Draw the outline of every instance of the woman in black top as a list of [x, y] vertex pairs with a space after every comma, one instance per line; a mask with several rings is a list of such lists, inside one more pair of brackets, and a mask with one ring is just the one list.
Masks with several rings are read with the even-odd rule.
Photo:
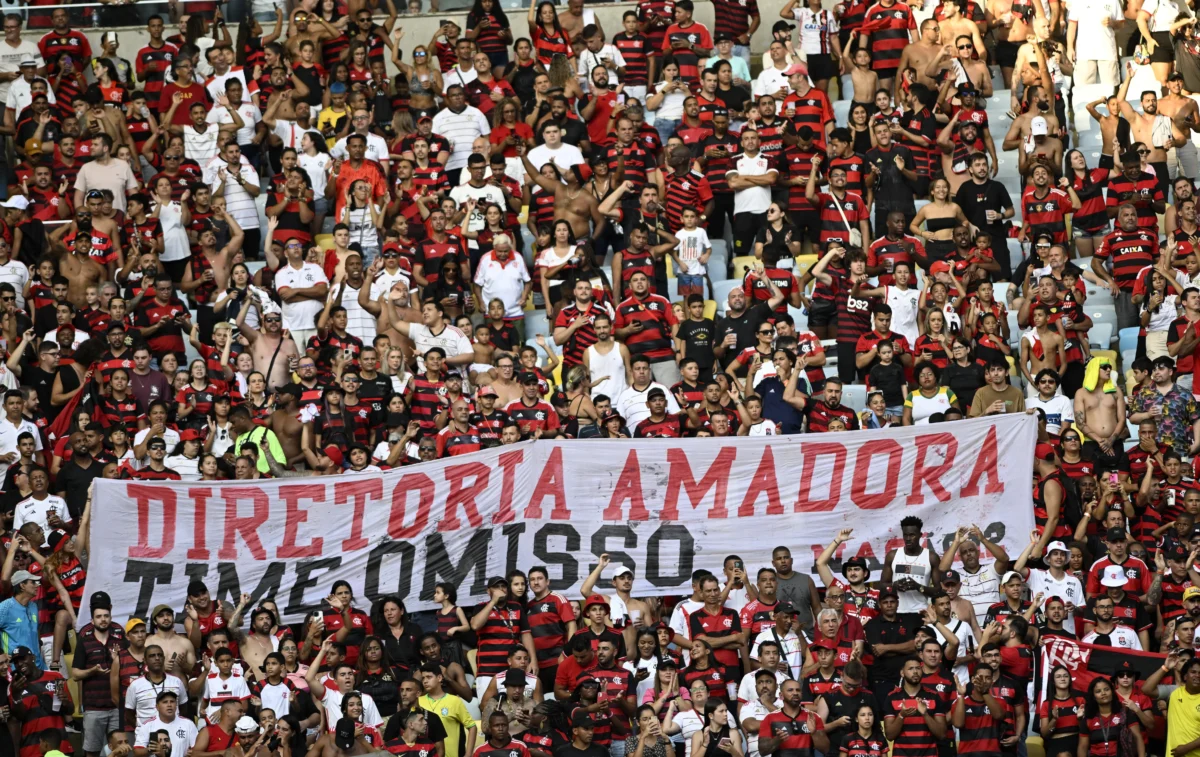
[[398, 596], [387, 596], [376, 601], [371, 612], [371, 620], [373, 628], [380, 638], [384, 647], [385, 657], [408, 674], [420, 664], [418, 640], [422, 634], [421, 629], [414, 623], [409, 622], [404, 602]]
[[958, 399], [961, 407], [969, 408], [974, 395], [986, 382], [983, 368], [972, 357], [966, 341], [960, 337], [955, 337], [951, 343], [950, 351], [952, 359], [942, 371], [940, 383], [952, 390]]
[[848, 125], [853, 137], [853, 149], [855, 153], [863, 155], [874, 146], [870, 120], [870, 114], [866, 105], [859, 103], [855, 103], [849, 112], [848, 119]]
[[730, 727], [728, 707], [725, 701], [711, 698], [705, 703], [704, 712], [705, 727], [692, 736], [692, 757], [742, 757], [744, 753], [740, 732]]
[[800, 254], [802, 249], [802, 241], [801, 236], [787, 219], [783, 209], [778, 203], [771, 203], [767, 211], [767, 223], [757, 231], [755, 238], [754, 254], [760, 260], [767, 259], [767, 251], [775, 251], [774, 259], [794, 257]]
[[408, 671], [402, 670], [393, 664], [385, 648], [383, 640], [375, 636], [368, 636], [362, 644], [356, 678], [356, 689], [372, 697], [381, 716], [387, 718], [396, 713], [399, 705], [399, 685], [401, 681], [411, 677]]

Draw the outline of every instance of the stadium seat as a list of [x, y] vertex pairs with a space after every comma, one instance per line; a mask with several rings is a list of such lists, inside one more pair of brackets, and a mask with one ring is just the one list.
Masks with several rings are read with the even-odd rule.
[[670, 276], [667, 280], [667, 299], [671, 302], [679, 301], [680, 297], [678, 291], [679, 279]]
[[1105, 357], [1109, 359], [1113, 365], [1118, 365], [1118, 355], [1116, 351], [1107, 349], [1092, 349], [1092, 358], [1101, 357]]
[[819, 261], [819, 256], [815, 254], [797, 256], [794, 261], [793, 271], [798, 280]]
[[843, 385], [841, 403], [857, 412], [860, 412], [866, 408], [866, 398], [867, 390], [865, 385], [859, 384], [853, 384], [849, 385]]
[[1101, 350], [1108, 350], [1111, 344], [1114, 326], [1112, 323], [1105, 322], [1101, 323], [1097, 323], [1088, 331], [1089, 343], [1095, 348]]
[[711, 320], [716, 318], [717, 311], [717, 304], [715, 300], [706, 300], [704, 310], [703, 317]]
[[740, 279], [731, 279], [718, 282], [713, 282], [713, 298], [717, 304], [718, 309], [723, 311], [730, 291], [741, 284]]
[[525, 333], [530, 338], [539, 333], [549, 335], [549, 322], [547, 314], [544, 310], [528, 311], [525, 316]]
[[324, 250], [328, 250], [334, 247], [333, 234], [319, 234], [314, 239], [315, 243]]
[[1009, 290], [1013, 285], [1009, 282], [995, 282], [993, 285], [993, 298], [996, 302], [1005, 303], [1007, 302], [1007, 294]]
[[1128, 370], [1132, 364], [1136, 357], [1136, 352], [1135, 348], [1130, 350], [1121, 350], [1121, 361], [1120, 366], [1121, 370]]
[[[539, 360], [545, 359], [548, 355], [547, 350], [538, 345], [534, 336], [531, 336], [525, 340], [525, 345], [532, 347], [538, 351], [539, 356]], [[556, 355], [558, 354], [553, 341], [547, 334], [546, 337], [546, 345], [550, 352]]]
[[1009, 343], [1014, 346], [1019, 342], [1021, 330], [1018, 321], [1018, 315], [1016, 311], [1012, 310], [1007, 310], [1007, 321], [1009, 329]]
[[1139, 327], [1129, 327], [1121, 329], [1118, 333], [1119, 343], [1119, 349], [1122, 354], [1131, 351], [1136, 351], [1140, 329]]
[[832, 102], [832, 108], [836, 124], [847, 124], [849, 111], [852, 104], [851, 99], [842, 99]]
[[1026, 257], [1021, 243], [1018, 239], [1012, 238], [1006, 240], [1009, 252], [1009, 257], [1011, 265], [1015, 269], [1018, 263], [1022, 261]]
[[741, 281], [746, 273], [747, 269], [752, 269], [757, 260], [753, 255], [745, 256], [740, 256], [734, 257], [732, 263], [733, 272], [732, 277], [735, 280]]

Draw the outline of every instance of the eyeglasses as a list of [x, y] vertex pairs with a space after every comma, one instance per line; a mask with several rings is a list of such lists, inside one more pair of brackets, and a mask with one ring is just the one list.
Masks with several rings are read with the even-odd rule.
[[1150, 150], [1146, 149], [1140, 149], [1136, 152], [1140, 155], [1148, 155], [1150, 154]]
[[299, 370], [315, 369], [315, 364], [309, 363], [311, 364], [301, 364], [298, 366]]

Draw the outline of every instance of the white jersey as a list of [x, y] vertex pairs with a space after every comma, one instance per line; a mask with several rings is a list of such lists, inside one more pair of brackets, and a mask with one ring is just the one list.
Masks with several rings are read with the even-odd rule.
[[[965, 657], [968, 649], [976, 644], [973, 630], [970, 624], [960, 619], [954, 619], [947, 625], [955, 634], [959, 642], [959, 657]], [[954, 665], [953, 672], [956, 679], [965, 685], [970, 681], [970, 674], [968, 667], [965, 663]], [[938, 637], [938, 642], [944, 645], [947, 639], [935, 625], [934, 630]]]
[[[1028, 589], [1032, 597], [1041, 594], [1045, 597], [1056, 596], [1060, 597], [1066, 602], [1072, 604], [1077, 608], [1082, 608], [1086, 606], [1086, 597], [1081, 581], [1065, 571], [1063, 579], [1055, 579], [1049, 570], [1035, 569], [1030, 569], [1027, 579]], [[1076, 630], [1074, 613], [1070, 612], [1063, 623], [1064, 629], [1072, 633]]]
[[408, 335], [414, 342], [418, 356], [419, 372], [424, 372], [423, 355], [431, 349], [437, 347], [443, 350], [447, 359], [453, 358], [459, 355], [473, 353], [473, 348], [469, 340], [461, 330], [453, 326], [445, 325], [442, 331], [436, 334], [423, 324], [411, 323]]
[[138, 724], [146, 723], [157, 718], [157, 696], [165, 690], [176, 692], [178, 699], [178, 704], [182, 705], [188, 702], [187, 689], [182, 680], [174, 675], [164, 674], [164, 680], [160, 683], [156, 684], [152, 682], [144, 675], [131, 681], [126, 691], [124, 708], [134, 711]]
[[1046, 414], [1046, 430], [1048, 434], [1056, 436], [1061, 433], [1064, 421], [1074, 423], [1073, 404], [1071, 399], [1061, 394], [1056, 394], [1048, 400], [1042, 400], [1038, 394], [1025, 400], [1026, 409], [1039, 408]]
[[72, 519], [65, 502], [62, 498], [55, 495], [47, 495], [43, 500], [36, 499], [32, 496], [18, 503], [15, 508], [13, 527], [14, 532], [20, 529], [23, 524], [30, 522], [37, 523], [47, 535], [52, 530], [48, 523], [49, 514], [54, 511], [64, 523], [69, 523]]
[[891, 330], [904, 336], [907, 340], [910, 348], [914, 348], [919, 334], [917, 323], [919, 309], [918, 305], [919, 291], [911, 287], [903, 290], [891, 285], [885, 287], [886, 293], [886, 302], [892, 310]]
[[148, 721], [138, 726], [135, 733], [134, 746], [144, 748], [148, 746], [150, 735], [160, 730], [164, 730], [169, 733], [172, 743], [171, 757], [185, 757], [190, 752], [196, 741], [198, 732], [194, 722], [177, 715], [170, 723], [163, 721], [156, 716], [153, 720]]
[[[342, 717], [342, 702], [344, 695], [335, 688], [328, 680], [325, 685], [325, 693], [322, 703], [325, 708], [328, 725], [331, 732]], [[362, 697], [363, 712], [361, 720], [364, 725], [378, 727], [383, 724], [383, 720], [372, 697], [364, 693]]]
[[[1137, 633], [1132, 629], [1123, 625], [1115, 625], [1113, 631], [1105, 635], [1109, 641], [1108, 646], [1139, 651], [1143, 649]], [[1094, 631], [1083, 637], [1082, 642], [1086, 644], [1095, 644], [1097, 639], [1102, 635]]]
[[586, 351], [590, 368], [590, 375], [597, 378], [604, 378], [600, 382], [592, 384], [591, 391], [592, 398], [602, 394], [612, 398], [620, 397], [627, 387], [625, 367], [619, 344], [614, 342], [611, 349], [605, 354], [599, 352], [594, 344], [588, 347]]
[[1001, 600], [1000, 591], [1000, 578], [994, 569], [994, 565], [990, 564], [981, 566], [977, 572], [972, 574], [961, 568], [957, 568], [962, 581], [959, 593], [960, 598], [965, 599], [971, 603], [976, 616], [977, 623], [982, 629], [988, 609], [992, 605]]

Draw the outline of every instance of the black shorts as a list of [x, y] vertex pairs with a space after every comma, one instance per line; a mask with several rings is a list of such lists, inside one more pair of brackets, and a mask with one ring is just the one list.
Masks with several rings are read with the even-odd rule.
[[797, 234], [802, 241], [807, 241], [814, 245], [818, 243], [821, 227], [819, 211], [813, 210], [809, 211], [788, 211], [788, 218], [795, 228]]
[[809, 78], [813, 81], [827, 80], [838, 77], [839, 73], [838, 67], [832, 54], [816, 54], [808, 56], [808, 72]]
[[1014, 68], [1017, 58], [1019, 47], [1020, 46], [1009, 41], [998, 41], [996, 45], [995, 52], [997, 64], [1003, 68]]
[[829, 300], [813, 300], [809, 308], [808, 323], [811, 326], [823, 327], [827, 326], [836, 320], [837, 310], [836, 302]]
[[1053, 739], [1044, 745], [1045, 751], [1045, 757], [1058, 757], [1064, 753], [1072, 755], [1077, 755], [1078, 735], [1061, 738]]
[[1098, 167], [1107, 169], [1111, 169], [1115, 167], [1114, 157], [1111, 155], [1107, 155], [1102, 153], [1099, 158]]
[[1097, 442], [1089, 440], [1083, 443], [1081, 450], [1081, 456], [1085, 459], [1090, 460], [1108, 470], [1118, 470], [1125, 458], [1124, 445], [1119, 441], [1112, 446], [1114, 455], [1105, 454]]
[[1150, 58], [1150, 63], [1174, 63], [1175, 59], [1175, 54], [1172, 36], [1169, 32], [1153, 32], [1152, 37], [1156, 45], [1155, 49]]

